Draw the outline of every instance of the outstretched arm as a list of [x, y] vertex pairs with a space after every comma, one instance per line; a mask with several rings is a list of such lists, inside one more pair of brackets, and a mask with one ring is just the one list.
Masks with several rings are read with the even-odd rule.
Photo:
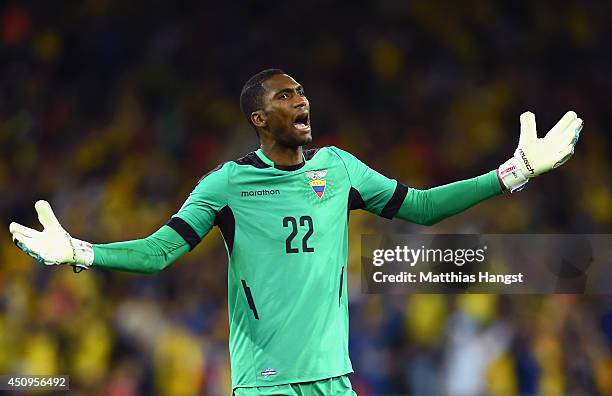
[[92, 245], [94, 253], [93, 267], [137, 273], [153, 273], [162, 270], [175, 260], [190, 250], [190, 246], [175, 230], [170, 227], [165, 225], [147, 238], [122, 242]]
[[503, 190], [497, 175], [497, 171], [492, 171], [487, 174], [470, 179], [460, 181], [426, 190], [421, 190], [410, 188], [395, 217], [404, 220], [423, 225], [432, 225], [446, 218], [461, 212], [488, 198], [500, 194]]
[[219, 167], [202, 178], [180, 210], [167, 224], [148, 237], [142, 239], [104, 244], [92, 244], [71, 237], [58, 221], [48, 202], [40, 200], [34, 205], [40, 221], [44, 228], [42, 232], [29, 228], [17, 223], [11, 223], [9, 227], [14, 243], [26, 253], [41, 263], [47, 265], [70, 264], [76, 270], [87, 269], [93, 266], [108, 269], [140, 273], [152, 273], [163, 269], [175, 260], [195, 247], [214, 225], [217, 214], [226, 203], [225, 191], [227, 177], [223, 168]]
[[42, 264], [49, 265], [70, 264], [76, 269], [86, 269], [92, 266], [109, 269], [140, 273], [152, 273], [163, 269], [176, 259], [190, 250], [190, 244], [172, 228], [166, 225], [147, 238], [116, 243], [93, 245], [87, 242], [72, 238], [68, 232], [64, 230], [54, 214], [48, 202], [40, 200], [35, 205], [39, 220], [45, 229], [41, 232], [16, 223], [11, 223], [9, 227], [14, 243], [25, 252]]
[[349, 198], [349, 210], [364, 209], [389, 219], [395, 217], [408, 221], [425, 225], [432, 225], [446, 218], [459, 213], [490, 197], [500, 194], [503, 190], [518, 191], [532, 178], [564, 164], [572, 155], [583, 125], [582, 121], [573, 111], [569, 111], [561, 119], [542, 139], [537, 137], [534, 113], [526, 112], [520, 116], [521, 127], [519, 143], [512, 158], [501, 165], [498, 169], [477, 177], [426, 190], [410, 188], [375, 171], [349, 153], [334, 147], [330, 148], [343, 161], [351, 187]]
[[582, 121], [573, 111], [569, 111], [561, 119], [542, 139], [537, 137], [535, 118], [532, 112], [525, 112], [520, 116], [521, 130], [519, 144], [512, 158], [501, 165], [499, 169], [478, 177], [426, 190], [409, 189], [403, 202], [396, 214], [397, 218], [425, 225], [432, 225], [446, 218], [461, 212], [486, 199], [499, 194], [506, 188], [512, 192], [521, 190], [530, 179], [553, 169], [565, 163], [571, 156], [583, 125]]

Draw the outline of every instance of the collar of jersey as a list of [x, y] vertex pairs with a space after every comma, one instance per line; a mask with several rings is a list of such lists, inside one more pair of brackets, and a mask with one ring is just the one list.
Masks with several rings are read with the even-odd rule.
[[270, 159], [266, 156], [265, 155], [261, 149], [257, 149], [255, 153], [264, 163], [270, 166], [280, 170], [287, 171], [292, 171], [297, 170], [301, 168], [305, 165], [306, 161], [303, 154], [302, 155], [303, 160], [300, 164], [292, 165], [278, 165], [276, 164]]

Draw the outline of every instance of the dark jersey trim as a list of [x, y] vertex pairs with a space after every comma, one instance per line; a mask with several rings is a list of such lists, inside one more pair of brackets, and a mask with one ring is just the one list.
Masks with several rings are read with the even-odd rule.
[[408, 191], [408, 187], [398, 181], [396, 188], [392, 196], [383, 209], [380, 214], [380, 216], [388, 219], [392, 219], [395, 215], [401, 206], [406, 196]]
[[[250, 165], [260, 169], [272, 167], [271, 166], [262, 161], [260, 157], [254, 152], [251, 152], [238, 159], [234, 160], [234, 162], [240, 165]], [[292, 171], [297, 170], [305, 166], [305, 162], [294, 165], [274, 165], [274, 168], [285, 171]], [[316, 153], [321, 149], [317, 148], [315, 149], [303, 150], [303, 155], [306, 161], [312, 159]], [[216, 170], [223, 165], [220, 165]]]
[[305, 165], [305, 162], [302, 162], [302, 163], [294, 165], [279, 165], [275, 164], [274, 167], [277, 169], [285, 171], [292, 171], [297, 170], [301, 168]]
[[233, 247], [235, 234], [235, 218], [233, 212], [229, 206], [225, 206], [218, 212], [215, 218], [214, 225], [218, 226], [227, 245], [228, 251], [231, 256]]
[[362, 209], [366, 206], [361, 195], [358, 190], [353, 187], [352, 186], [349, 192], [348, 203], [348, 207], [349, 211], [351, 210]]
[[350, 220], [350, 212], [351, 210], [362, 209], [366, 206], [358, 190], [352, 187], [351, 188], [349, 192], [347, 210], [347, 222], [349, 218]]
[[294, 165], [274, 165], [275, 168], [280, 170], [287, 171], [292, 171], [297, 170], [305, 166], [305, 161], [306, 161], [311, 160], [314, 156], [320, 149], [316, 148], [317, 149], [313, 149], [303, 150], [303, 156], [305, 160], [304, 162]]
[[259, 320], [258, 312], [257, 311], [251, 292], [250, 288], [247, 285], [246, 281], [243, 279], [241, 281], [247, 300], [249, 307], [252, 311], [255, 319]]
[[236, 160], [234, 160], [234, 162], [240, 165], [249, 165], [253, 166], [257, 168], [269, 168], [270, 166], [262, 161], [259, 157], [255, 152], [251, 152], [246, 155]]
[[215, 168], [204, 175], [199, 179], [198, 183], [200, 182], [209, 175], [221, 169], [225, 163], [221, 163], [216, 167]]
[[344, 266], [343, 265], [340, 278], [339, 291], [339, 305], [341, 304], [343, 287]]
[[179, 217], [172, 217], [166, 225], [170, 227], [174, 230], [188, 243], [190, 247], [190, 251], [192, 250], [200, 243], [201, 239], [198, 235], [188, 223]]

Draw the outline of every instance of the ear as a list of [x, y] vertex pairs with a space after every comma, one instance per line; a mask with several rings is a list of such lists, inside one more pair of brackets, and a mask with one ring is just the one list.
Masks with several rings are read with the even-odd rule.
[[252, 123], [257, 127], [263, 128], [263, 127], [267, 126], [267, 118], [263, 110], [259, 110], [252, 113], [250, 118]]

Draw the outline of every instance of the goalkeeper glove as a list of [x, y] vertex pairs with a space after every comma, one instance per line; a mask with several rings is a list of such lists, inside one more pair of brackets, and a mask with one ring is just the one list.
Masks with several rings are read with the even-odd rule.
[[43, 200], [38, 200], [35, 205], [39, 220], [44, 228], [42, 232], [29, 228], [17, 223], [13, 222], [9, 225], [9, 230], [12, 235], [13, 242], [26, 253], [42, 264], [48, 265], [71, 264], [75, 272], [79, 272], [83, 269], [87, 269], [92, 265], [94, 255], [92, 246], [90, 243], [73, 238], [62, 227], [53, 212], [48, 202]]
[[535, 115], [530, 112], [523, 113], [520, 117], [521, 126], [519, 144], [512, 158], [507, 161], [498, 168], [498, 176], [506, 188], [512, 192], [521, 190], [530, 179], [558, 167], [564, 163], [573, 155], [575, 146], [583, 126], [583, 121], [572, 111], [568, 111], [543, 138], [537, 138]]

